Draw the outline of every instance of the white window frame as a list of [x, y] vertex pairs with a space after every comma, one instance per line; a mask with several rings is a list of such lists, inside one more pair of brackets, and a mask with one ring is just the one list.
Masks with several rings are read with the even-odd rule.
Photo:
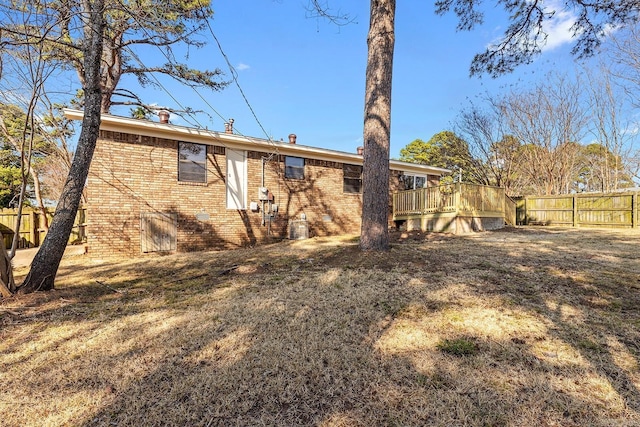
[[[305, 180], [305, 159], [301, 157], [291, 156], [286, 156], [284, 161], [285, 165], [285, 179]], [[293, 161], [295, 163], [301, 162], [301, 165], [297, 164], [289, 164]]]
[[[207, 145], [180, 141], [178, 143], [178, 182], [207, 183]], [[199, 168], [197, 172], [185, 170], [181, 170], [183, 166], [195, 166]], [[197, 147], [201, 150], [196, 154], [189, 152], [188, 147]], [[202, 173], [199, 173], [200, 168]]]
[[[416, 188], [416, 178], [423, 178], [424, 180], [424, 185], [417, 188], [426, 188], [428, 184], [428, 177], [426, 174], [404, 173], [403, 175], [404, 189], [407, 190], [415, 190]], [[407, 188], [407, 184], [410, 179], [411, 183], [411, 188]]]
[[[344, 163], [343, 166], [343, 194], [362, 194], [362, 190], [363, 168], [361, 165], [356, 165]], [[358, 191], [353, 191], [356, 186]], [[358, 176], [356, 176], [356, 172], [359, 172]]]

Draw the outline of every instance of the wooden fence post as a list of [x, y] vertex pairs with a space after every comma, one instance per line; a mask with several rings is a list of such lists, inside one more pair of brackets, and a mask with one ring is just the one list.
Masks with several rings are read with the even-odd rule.
[[572, 199], [573, 203], [573, 210], [572, 217], [573, 215], [572, 221], [573, 227], [578, 227], [578, 209], [577, 196], [574, 194]]
[[[34, 210], [30, 210], [29, 213], [29, 219], [30, 223], [29, 230], [29, 239], [31, 243], [34, 247], [38, 246], [38, 243], [36, 239], [38, 226], [37, 221], [37, 216]], [[29, 246], [27, 243], [27, 247]]]
[[635, 192], [632, 194], [631, 213], [631, 217], [632, 227], [635, 228], [639, 226], [638, 215], [640, 214], [640, 210], [638, 206], [638, 194], [639, 193]]

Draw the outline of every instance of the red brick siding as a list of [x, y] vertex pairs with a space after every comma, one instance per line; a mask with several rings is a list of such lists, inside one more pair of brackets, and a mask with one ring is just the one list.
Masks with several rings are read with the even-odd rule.
[[[262, 212], [226, 210], [226, 158], [223, 147], [209, 146], [207, 152], [207, 184], [195, 184], [177, 182], [177, 141], [108, 132], [101, 132], [90, 171], [88, 182], [88, 240], [90, 253], [98, 258], [116, 255], [135, 255], [140, 253], [140, 214], [144, 212], [178, 212], [177, 249], [183, 251], [233, 247], [258, 244], [272, 238], [287, 237], [288, 219], [298, 219], [303, 212], [309, 222], [311, 236], [341, 233], [358, 233], [360, 225], [361, 195], [342, 193], [342, 164], [306, 160], [304, 180], [284, 179], [284, 157], [273, 156], [265, 164], [265, 185], [274, 196], [274, 201], [279, 207], [278, 215], [270, 228], [262, 224]], [[258, 201], [258, 188], [262, 183], [262, 157], [269, 158], [269, 154], [249, 151], [247, 155], [248, 202]], [[195, 216], [202, 213], [208, 214], [211, 219], [200, 221]]]
[[[88, 182], [88, 242], [91, 255], [97, 257], [140, 255], [140, 215], [146, 212], [176, 212], [178, 216], [177, 251], [186, 251], [227, 248], [259, 244], [274, 238], [287, 238], [289, 219], [299, 219], [303, 213], [308, 221], [310, 235], [330, 235], [360, 232], [360, 220], [362, 205], [362, 195], [343, 193], [343, 163], [305, 159], [305, 180], [284, 179], [284, 156], [254, 151], [247, 151], [247, 203], [258, 202], [258, 189], [262, 184], [263, 158], [265, 159], [264, 184], [273, 196], [273, 202], [280, 208], [273, 223], [266, 220], [264, 226], [261, 212], [226, 210], [226, 152], [223, 146], [207, 146], [207, 184], [178, 182], [177, 141], [112, 132], [101, 132], [90, 171]], [[391, 170], [390, 193], [400, 188], [397, 171]], [[209, 219], [200, 220], [195, 217], [199, 214], [209, 214]]]

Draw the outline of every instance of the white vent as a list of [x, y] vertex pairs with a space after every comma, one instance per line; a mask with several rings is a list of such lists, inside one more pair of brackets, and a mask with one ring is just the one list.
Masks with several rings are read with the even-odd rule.
[[308, 220], [291, 220], [289, 223], [289, 240], [297, 240], [306, 239], [309, 237]]

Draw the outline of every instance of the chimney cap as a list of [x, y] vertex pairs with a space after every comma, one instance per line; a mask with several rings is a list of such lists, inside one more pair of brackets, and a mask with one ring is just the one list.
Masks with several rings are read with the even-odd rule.
[[230, 117], [229, 121], [224, 123], [225, 129], [225, 133], [232, 134], [233, 134], [233, 129], [234, 119]]
[[290, 145], [291, 144], [296, 144], [297, 136], [296, 134], [292, 133], [288, 135]]
[[160, 123], [169, 123], [170, 113], [168, 110], [161, 110], [159, 111], [158, 112], [158, 116]]

